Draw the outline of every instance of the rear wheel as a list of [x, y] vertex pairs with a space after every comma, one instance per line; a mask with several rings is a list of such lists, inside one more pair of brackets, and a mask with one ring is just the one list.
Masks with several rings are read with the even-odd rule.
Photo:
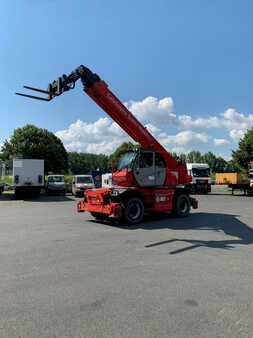
[[182, 217], [186, 217], [189, 215], [190, 211], [190, 199], [188, 195], [186, 194], [181, 194], [175, 197], [174, 206], [174, 211], [175, 215], [182, 218]]
[[141, 199], [137, 197], [132, 197], [125, 203], [124, 216], [125, 219], [127, 223], [131, 224], [135, 224], [139, 223], [143, 220], [144, 212], [144, 207], [143, 203]]

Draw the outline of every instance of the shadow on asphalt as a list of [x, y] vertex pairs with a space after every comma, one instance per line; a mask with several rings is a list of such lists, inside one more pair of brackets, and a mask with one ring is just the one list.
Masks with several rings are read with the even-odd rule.
[[0, 197], [0, 201], [10, 201], [15, 200], [14, 194], [1, 194]]
[[227, 250], [235, 248], [238, 245], [249, 245], [253, 244], [253, 229], [238, 219], [238, 215], [215, 213], [195, 213], [186, 219], [181, 219], [161, 220], [154, 223], [150, 220], [145, 225], [140, 224], [140, 228], [147, 229], [156, 229], [167, 228], [173, 230], [185, 230], [196, 229], [201, 231], [209, 230], [218, 232], [222, 232], [227, 235], [235, 238], [236, 239], [220, 240], [200, 240], [176, 238], [169, 239], [168, 241], [164, 241], [153, 243], [151, 243], [145, 246], [148, 248], [174, 242], [180, 242], [189, 244], [188, 246], [169, 252], [171, 254], [176, 254], [201, 247], [207, 247], [217, 249], [223, 249]]
[[209, 195], [218, 196], [230, 196], [237, 197], [235, 196], [241, 197], [243, 196], [248, 197], [252, 197], [253, 195], [251, 194], [245, 194], [242, 192], [236, 193], [232, 194], [232, 192], [227, 192], [229, 193], [223, 192], [225, 193], [212, 193]]
[[227, 235], [235, 238], [236, 239], [220, 240], [200, 240], [176, 238], [170, 238], [172, 239], [151, 243], [145, 246], [147, 248], [163, 245], [175, 242], [180, 242], [190, 244], [182, 248], [169, 252], [169, 254], [177, 254], [200, 247], [207, 247], [215, 249], [222, 249], [227, 250], [235, 248], [238, 245], [249, 245], [253, 244], [253, 229], [238, 219], [238, 215], [225, 214], [219, 213], [206, 213], [196, 212], [185, 218], [175, 218], [170, 215], [147, 215], [144, 220], [144, 222], [135, 226], [131, 226], [117, 225], [118, 228], [129, 230], [134, 230], [138, 229], [151, 230], [165, 229], [174, 230], [191, 230], [193, 229], [201, 231], [210, 231], [222, 232]]
[[46, 203], [55, 202], [73, 202], [75, 199], [70, 195], [71, 196], [53, 195], [43, 195], [37, 196], [25, 195], [21, 197], [16, 199], [14, 194], [4, 194], [0, 196], [0, 201], [12, 201], [17, 200], [21, 201], [34, 202], [48, 202]]
[[70, 196], [52, 195], [41, 195], [41, 196], [30, 198], [32, 197], [24, 199], [25, 201], [34, 202], [40, 202], [38, 203], [44, 202], [48, 203], [53, 202], [72, 202], [75, 200]]

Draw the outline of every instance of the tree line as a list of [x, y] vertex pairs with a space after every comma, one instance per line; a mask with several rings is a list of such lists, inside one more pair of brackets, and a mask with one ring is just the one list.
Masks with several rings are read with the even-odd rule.
[[[94, 170], [99, 169], [105, 171], [110, 171], [116, 166], [119, 159], [125, 151], [133, 150], [139, 147], [138, 145], [130, 142], [124, 142], [110, 155], [71, 152], [67, 152], [61, 140], [52, 133], [45, 129], [38, 128], [33, 125], [27, 125], [22, 128], [15, 129], [11, 138], [5, 141], [0, 154], [0, 159], [6, 163], [7, 167], [11, 167], [12, 158], [33, 158], [45, 160], [45, 173], [72, 174], [88, 173]], [[246, 171], [248, 167], [248, 162], [253, 159], [253, 128], [251, 128], [239, 142], [237, 150], [232, 151], [232, 159], [228, 161], [210, 151], [203, 154], [196, 149], [186, 154], [180, 154], [172, 153], [172, 156], [185, 162], [203, 163], [207, 163], [213, 172], [235, 172]]]

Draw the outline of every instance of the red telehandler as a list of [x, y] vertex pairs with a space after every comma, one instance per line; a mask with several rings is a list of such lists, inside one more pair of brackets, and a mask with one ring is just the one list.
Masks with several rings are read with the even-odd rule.
[[198, 204], [197, 200], [189, 196], [190, 192], [186, 185], [191, 182], [192, 178], [188, 175], [186, 165], [180, 161], [175, 160], [172, 156], [148, 131], [109, 89], [107, 84], [96, 74], [91, 71], [82, 65], [68, 75], [63, 75], [56, 80], [50, 83], [47, 90], [24, 86], [24, 88], [32, 90], [46, 94], [46, 97], [40, 97], [19, 93], [16, 94], [39, 100], [49, 101], [65, 92], [75, 87], [75, 82], [80, 79], [83, 85], [85, 93], [93, 99], [125, 132], [141, 146], [138, 150], [125, 153], [119, 162], [117, 169], [113, 174], [113, 179], [114, 187], [110, 188], [106, 188], [90, 189], [85, 192], [84, 200], [79, 202], [77, 208], [78, 212], [83, 212], [88, 211], [98, 220], [112, 219], [121, 220], [130, 224], [135, 224], [142, 221], [144, 213], [155, 212], [171, 212], [180, 217], [184, 217], [188, 215], [191, 207], [197, 208]]

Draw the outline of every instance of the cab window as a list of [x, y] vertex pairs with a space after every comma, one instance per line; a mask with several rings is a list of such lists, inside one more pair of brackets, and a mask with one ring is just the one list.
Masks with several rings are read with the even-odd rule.
[[156, 153], [155, 156], [155, 166], [161, 168], [165, 168], [166, 166], [165, 167], [165, 162], [162, 156], [158, 153]]
[[153, 167], [153, 153], [151, 152], [144, 152], [140, 154], [139, 165], [140, 168], [148, 168]]

